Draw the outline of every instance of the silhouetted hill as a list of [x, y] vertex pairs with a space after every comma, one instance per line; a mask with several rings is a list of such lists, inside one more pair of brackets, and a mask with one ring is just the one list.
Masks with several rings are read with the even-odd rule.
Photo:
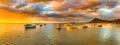
[[88, 23], [120, 23], [120, 19], [116, 20], [109, 21], [105, 20], [95, 19], [90, 22]]

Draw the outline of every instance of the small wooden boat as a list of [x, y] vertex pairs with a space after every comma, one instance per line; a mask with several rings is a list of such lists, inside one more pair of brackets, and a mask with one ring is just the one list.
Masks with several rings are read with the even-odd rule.
[[88, 26], [84, 26], [81, 28], [88, 28]]
[[61, 30], [61, 26], [57, 26], [56, 28], [57, 30]]
[[32, 28], [36, 28], [36, 25], [28, 24], [26, 24], [25, 27], [25, 29]]
[[102, 25], [98, 25], [98, 27], [102, 27]]

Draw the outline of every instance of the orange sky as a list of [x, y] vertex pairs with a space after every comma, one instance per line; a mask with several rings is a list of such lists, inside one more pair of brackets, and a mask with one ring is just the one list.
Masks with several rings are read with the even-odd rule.
[[[47, 21], [39, 19], [39, 17], [34, 15], [20, 12], [16, 11], [12, 11], [8, 9], [5, 9], [1, 8], [0, 11], [0, 23], [36, 23], [41, 22], [39, 23], [50, 22], [48, 21]], [[10, 0], [0, 0], [1, 5], [2, 4], [6, 4], [10, 2]], [[42, 1], [40, 0], [35, 0], [38, 1]], [[29, 0], [31, 1], [33, 0]], [[45, 1], [46, 0], [44, 0], [44, 1]], [[34, 18], [36, 19], [33, 19]]]
[[[0, 0], [0, 23], [53, 23], [54, 22], [55, 23], [55, 22], [71, 22], [71, 21], [77, 21], [78, 22], [79, 21], [79, 22], [88, 22], [94, 19], [94, 18], [97, 18], [102, 20], [111, 20], [115, 18], [115, 19], [117, 18], [120, 19], [120, 17], [115, 15], [115, 13], [109, 16], [109, 13], [107, 13], [110, 9], [105, 8], [106, 10], [104, 10], [104, 8], [100, 8], [100, 9], [102, 9], [102, 10], [100, 10], [100, 11], [104, 11], [104, 13], [101, 14], [101, 12], [99, 12], [99, 8], [98, 8], [99, 6], [98, 5], [102, 5], [100, 3], [102, 3], [102, 2], [100, 2], [100, 0], [79, 0], [77, 1], [77, 0], [76, 1], [73, 1], [73, 0], [67, 0], [63, 3], [61, 1], [50, 1], [50, 2], [47, 0], [46, 1], [48, 1], [48, 2], [43, 2], [43, 5], [45, 3], [47, 4], [47, 6], [45, 6], [45, 9], [42, 9], [42, 8], [44, 8], [44, 7], [41, 7], [41, 6], [37, 6], [40, 7], [38, 10], [35, 6], [35, 9], [32, 8], [32, 5], [30, 4], [35, 3], [36, 4], [36, 2], [39, 2], [43, 0], [25, 0], [25, 2], [24, 3], [22, 2], [23, 4], [25, 3], [25, 5], [23, 6], [21, 3], [19, 4], [19, 3], [21, 0], [18, 1], [18, 2], [14, 2], [15, 1], [11, 2], [11, 0]], [[52, 16], [51, 15], [45, 15], [51, 13], [51, 12], [55, 13], [55, 14], [58, 13], [58, 15], [52, 15]], [[115, 8], [112, 8], [112, 9], [119, 9], [120, 7], [117, 7], [117, 6]], [[38, 12], [41, 14], [37, 15], [38, 14]], [[36, 13], [36, 14], [32, 14], [32, 13]], [[26, 5], [27, 4], [29, 3], [29, 5]], [[49, 11], [46, 11], [46, 10], [49, 10]], [[42, 17], [39, 16], [42, 15]], [[69, 17], [69, 16], [72, 16], [72, 17]], [[15, 6], [14, 4], [16, 4]], [[42, 5], [41, 3], [40, 5]], [[111, 12], [112, 13], [113, 10]], [[116, 10], [114, 10], [115, 12]], [[43, 13], [41, 13], [43, 11]], [[26, 14], [25, 12], [27, 12]], [[104, 14], [106, 14], [105, 16]], [[77, 17], [76, 15], [78, 15]], [[47, 9], [50, 8], [50, 9]], [[108, 11], [105, 11], [108, 10]], [[119, 12], [119, 11], [116, 11]], [[8, 3], [10, 3], [8, 4]], [[41, 11], [41, 10], [43, 10]], [[53, 10], [51, 11], [51, 10]], [[66, 16], [66, 15], [68, 15]], [[114, 16], [116, 16], [114, 17]], [[45, 1], [45, 0], [44, 0]], [[108, 3], [109, 4], [109, 3]], [[52, 5], [52, 6], [51, 6]], [[41, 8], [41, 9], [40, 9]], [[37, 10], [36, 10], [37, 9]], [[38, 11], [39, 10], [39, 11]], [[101, 15], [100, 14], [101, 14]], [[119, 15], [119, 14], [118, 14]], [[69, 17], [69, 18], [68, 17]], [[73, 18], [74, 17], [74, 18]], [[80, 20], [80, 21], [79, 21]]]
[[0, 23], [53, 23], [55, 21], [41, 19], [38, 15], [34, 15], [33, 13], [33, 15], [31, 14], [19, 12], [17, 11], [18, 12], [14, 11], [13, 11], [5, 9], [0, 9]]
[[29, 16], [28, 14], [23, 14], [19, 12], [14, 12], [3, 9], [0, 9], [0, 22], [3, 23], [12, 23], [12, 22], [16, 23], [25, 22], [26, 23], [31, 21], [27, 19]]
[[[0, 23], [43, 23], [48, 22], [46, 23], [52, 22], [50, 23], [55, 22], [62, 22], [57, 20], [54, 21], [50, 20], [42, 19], [40, 19], [44, 17], [35, 16], [37, 15], [33, 14], [23, 13], [22, 12], [16, 11], [11, 11], [11, 10], [7, 8], [8, 9], [5, 8], [6, 9], [1, 8], [3, 9], [0, 9]], [[56, 2], [53, 8], [57, 10], [57, 8], [61, 8], [64, 6], [60, 3], [62, 2]], [[90, 5], [90, 6], [94, 4], [95, 4], [96, 0], [95, 2], [91, 1], [93, 2], [90, 2], [89, 1], [83, 5], [87, 6]], [[0, 3], [2, 3], [6, 4], [10, 2], [12, 0], [7, 1], [9, 0], [0, 0]], [[29, 1], [33, 1], [31, 2], [35, 1], [38, 2], [42, 0], [26, 0]], [[66, 21], [61, 21], [64, 22]], [[58, 5], [59, 5], [59, 6], [58, 7]], [[80, 6], [80, 5], [79, 4], [79, 6]], [[77, 5], [77, 7], [78, 7], [78, 6]]]
[[[37, 16], [30, 14], [19, 12], [12, 11], [5, 9], [0, 9], [0, 23], [38, 23], [38, 22], [42, 23], [47, 22], [47, 21], [39, 19], [39, 16]], [[49, 22], [49, 21], [48, 20], [48, 22]]]

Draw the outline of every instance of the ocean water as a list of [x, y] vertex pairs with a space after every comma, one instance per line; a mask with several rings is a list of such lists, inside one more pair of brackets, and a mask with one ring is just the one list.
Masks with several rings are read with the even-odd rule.
[[[120, 25], [118, 24], [103, 23], [99, 23], [83, 24], [52, 24], [48, 23], [50, 24], [35, 24], [36, 26], [36, 28], [31, 28], [25, 29], [25, 25], [24, 27], [25, 24], [0, 24], [0, 45], [120, 45]], [[101, 25], [103, 26], [98, 26]], [[43, 26], [40, 26], [41, 25]]]

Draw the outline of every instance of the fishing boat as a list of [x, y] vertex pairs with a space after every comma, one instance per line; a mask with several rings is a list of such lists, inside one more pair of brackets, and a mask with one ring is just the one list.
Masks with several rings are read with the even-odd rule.
[[26, 24], [25, 27], [26, 29], [31, 28], [36, 28], [36, 25], [32, 24]]

